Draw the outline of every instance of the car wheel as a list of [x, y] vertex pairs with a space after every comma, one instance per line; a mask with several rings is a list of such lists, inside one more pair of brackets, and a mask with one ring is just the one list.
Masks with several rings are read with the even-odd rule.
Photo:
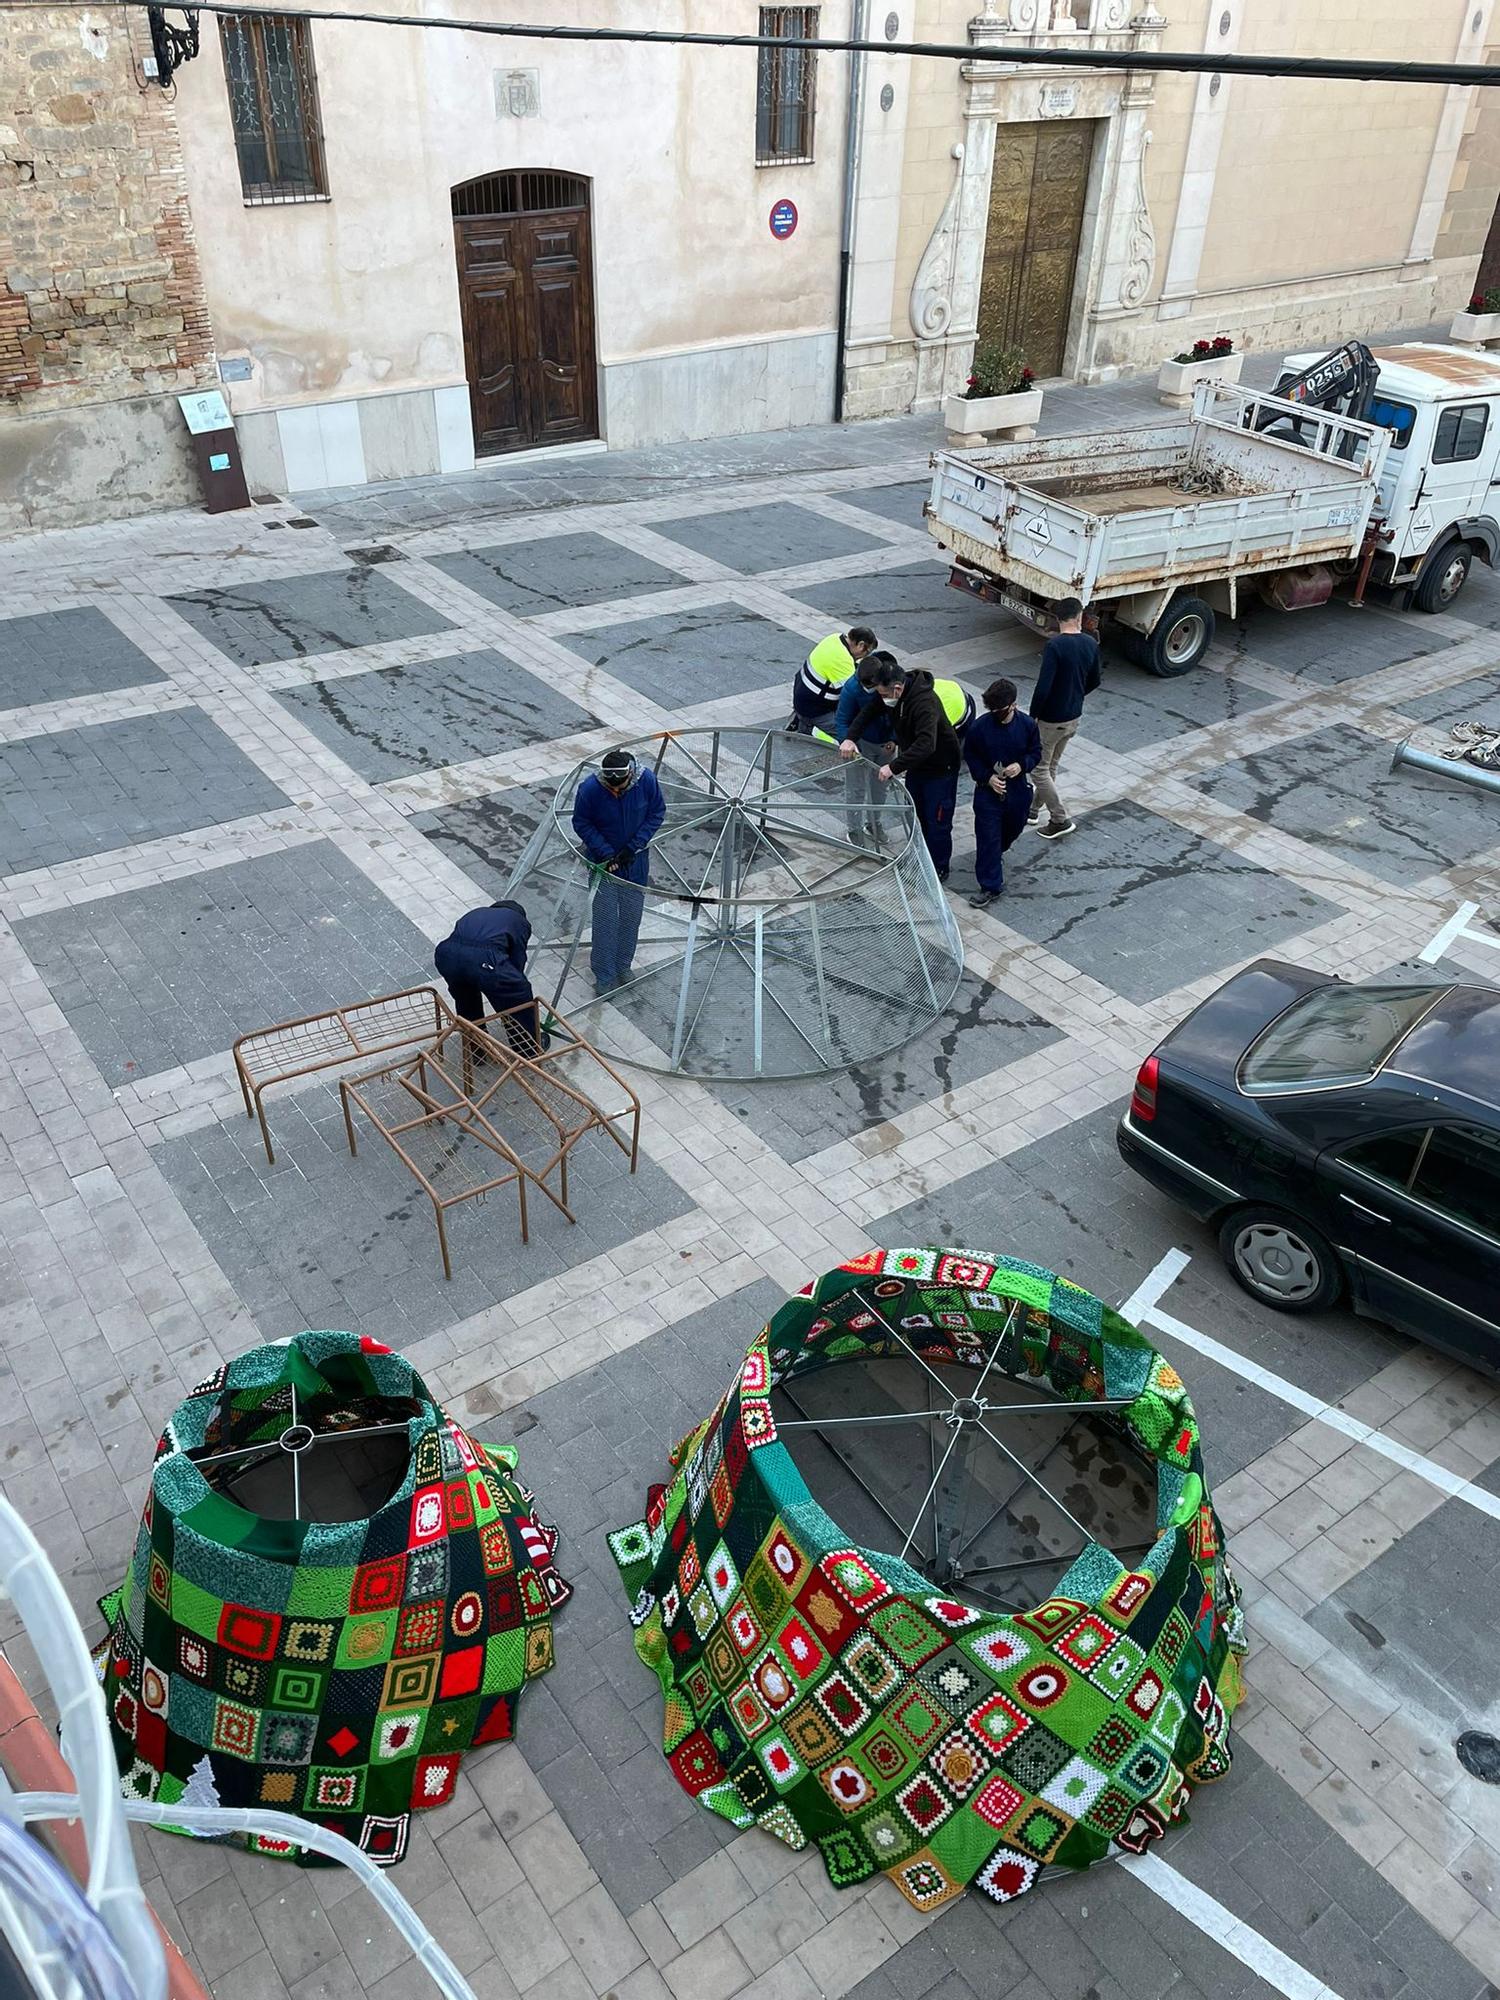
[[1343, 1290], [1343, 1276], [1334, 1252], [1325, 1239], [1299, 1219], [1274, 1208], [1242, 1208], [1226, 1218], [1219, 1230], [1220, 1250], [1234, 1278], [1252, 1297], [1281, 1311], [1312, 1312], [1335, 1305]]
[[1467, 542], [1453, 541], [1436, 551], [1426, 563], [1413, 592], [1412, 603], [1421, 613], [1432, 614], [1446, 611], [1459, 595], [1465, 585], [1472, 565], [1473, 550]]

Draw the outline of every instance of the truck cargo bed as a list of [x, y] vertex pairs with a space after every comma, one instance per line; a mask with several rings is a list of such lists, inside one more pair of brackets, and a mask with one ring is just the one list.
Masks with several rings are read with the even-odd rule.
[[[1184, 423], [935, 455], [928, 528], [964, 564], [1044, 599], [1074, 594], [1092, 600], [1124, 597], [1176, 585], [1352, 558], [1359, 549], [1376, 497], [1388, 434], [1380, 428], [1294, 407], [1229, 385], [1205, 384]], [[1300, 420], [1307, 443], [1262, 431], [1261, 422], [1283, 423]]]

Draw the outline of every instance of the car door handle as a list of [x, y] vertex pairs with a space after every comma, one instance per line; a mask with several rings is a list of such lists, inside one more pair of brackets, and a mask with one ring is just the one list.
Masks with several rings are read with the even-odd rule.
[[1386, 1215], [1374, 1210], [1347, 1193], [1341, 1192], [1339, 1196], [1340, 1200], [1353, 1207], [1367, 1218], [1387, 1225], [1391, 1219]]

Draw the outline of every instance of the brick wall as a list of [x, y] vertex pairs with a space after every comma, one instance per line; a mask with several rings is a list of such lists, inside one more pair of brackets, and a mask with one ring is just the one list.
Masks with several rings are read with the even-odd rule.
[[[133, 428], [159, 453], [167, 413], [148, 407], [138, 426], [120, 404], [148, 404], [213, 379], [213, 342], [187, 200], [172, 96], [142, 74], [150, 44], [144, 11], [25, 8], [8, 11], [0, 41], [0, 461], [0, 519], [35, 525], [87, 517], [88, 489], [97, 489], [99, 466], [75, 452], [77, 506], [67, 492], [67, 472], [53, 458], [46, 485], [60, 487], [56, 517], [37, 516], [39, 459], [57, 430], [34, 420], [71, 413], [66, 436], [110, 438], [112, 458], [129, 458]], [[175, 453], [161, 492], [121, 471], [93, 506], [95, 516], [186, 495]], [[16, 499], [30, 481], [30, 501]]]

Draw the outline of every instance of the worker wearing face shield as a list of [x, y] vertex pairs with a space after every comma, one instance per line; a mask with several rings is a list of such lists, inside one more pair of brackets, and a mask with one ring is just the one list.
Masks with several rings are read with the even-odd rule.
[[624, 749], [607, 751], [597, 772], [590, 774], [578, 787], [572, 811], [572, 828], [596, 872], [592, 916], [590, 957], [596, 992], [604, 996], [626, 981], [633, 965], [650, 871], [650, 845], [664, 822], [667, 807], [657, 778]]

